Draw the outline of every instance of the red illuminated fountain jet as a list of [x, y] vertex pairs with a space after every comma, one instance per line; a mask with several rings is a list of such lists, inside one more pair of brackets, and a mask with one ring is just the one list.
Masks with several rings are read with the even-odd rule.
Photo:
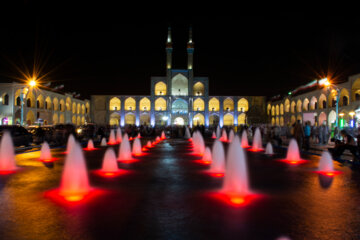
[[225, 154], [223, 144], [218, 140], [216, 140], [213, 145], [212, 152], [212, 160], [210, 168], [207, 172], [208, 173], [212, 176], [215, 177], [223, 177], [225, 172]]
[[112, 148], [108, 148], [105, 153], [102, 165], [102, 167], [100, 170], [96, 170], [95, 173], [101, 176], [106, 177], [115, 177], [120, 175], [126, 172], [127, 171], [118, 168], [118, 166], [115, 152]]
[[128, 135], [125, 133], [123, 137], [122, 143], [120, 144], [118, 157], [118, 161], [125, 163], [130, 163], [136, 161], [136, 160], [132, 158], [130, 142], [129, 143]]
[[202, 135], [199, 131], [195, 131], [193, 135], [193, 154], [199, 156], [203, 156], [205, 149], [204, 139], [203, 139]]
[[91, 138], [90, 140], [89, 138], [88, 143], [86, 148], [84, 148], [84, 150], [88, 151], [92, 151], [97, 149], [94, 147], [94, 144]]
[[0, 146], [0, 174], [5, 175], [3, 174], [7, 174], [14, 173], [17, 169], [17, 168], [15, 160], [15, 154], [13, 143], [11, 136], [9, 132], [4, 132], [1, 139]]
[[116, 141], [115, 133], [113, 129], [111, 129], [109, 138], [108, 145], [115, 145], [119, 143]]
[[320, 157], [319, 167], [317, 171], [315, 171], [316, 173], [330, 177], [336, 176], [342, 172], [334, 170], [333, 161], [333, 160], [329, 152], [328, 151], [324, 151], [322, 154], [321, 159]]
[[121, 129], [119, 126], [116, 131], [116, 141], [119, 145], [122, 141], [122, 134]]
[[248, 148], [250, 147], [248, 142], [248, 138], [247, 131], [244, 129], [242, 133], [241, 140], [241, 144], [242, 148]]
[[43, 162], [52, 162], [56, 160], [58, 158], [53, 158], [50, 150], [49, 144], [45, 141], [42, 145], [41, 149], [40, 154], [39, 160]]
[[248, 150], [255, 152], [265, 151], [264, 150], [262, 146], [262, 140], [261, 133], [259, 128], [256, 128], [255, 133], [253, 139], [252, 147]]
[[300, 158], [299, 148], [297, 143], [295, 139], [291, 139], [288, 147], [288, 151], [287, 154], [286, 159], [280, 160], [281, 161], [289, 164], [296, 165], [304, 163], [308, 162], [307, 161]]

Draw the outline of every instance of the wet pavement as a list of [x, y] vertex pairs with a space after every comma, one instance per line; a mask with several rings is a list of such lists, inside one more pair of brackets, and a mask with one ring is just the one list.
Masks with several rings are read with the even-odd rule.
[[[64, 159], [63, 149], [53, 149], [53, 155], [59, 159], [52, 164], [45, 165], [37, 160], [40, 152], [30, 152], [17, 155], [17, 163], [21, 168], [17, 173], [0, 176], [0, 239], [193, 239], [274, 239], [286, 235], [292, 239], [360, 239], [360, 172], [341, 165], [335, 161], [335, 168], [343, 173], [332, 178], [322, 176], [313, 172], [318, 164], [319, 156], [302, 156], [309, 162], [296, 166], [276, 160], [285, 156], [284, 151], [273, 157], [268, 157], [260, 153], [247, 152], [251, 187], [259, 196], [241, 206], [235, 206], [221, 199], [217, 193], [223, 178], [215, 178], [203, 172], [209, 167], [196, 162], [198, 157], [191, 155], [188, 141], [179, 139], [163, 141], [150, 150], [148, 154], [137, 158], [140, 161], [118, 164], [127, 172], [114, 178], [105, 178], [91, 172], [100, 168], [105, 148], [84, 153], [87, 160], [91, 185], [95, 188], [85, 199], [78, 202], [66, 202], [51, 191], [59, 186]], [[206, 143], [211, 146], [211, 139]]]

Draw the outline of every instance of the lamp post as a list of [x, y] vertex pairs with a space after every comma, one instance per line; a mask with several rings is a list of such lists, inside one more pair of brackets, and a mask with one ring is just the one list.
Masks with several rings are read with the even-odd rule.
[[[20, 89], [20, 96], [21, 104], [20, 102], [21, 108], [21, 114], [20, 125], [23, 126], [24, 122], [24, 100], [25, 100], [27, 95], [29, 91], [29, 89], [28, 87], [24, 87]], [[28, 81], [28, 84], [31, 89], [37, 85], [35, 78], [33, 78]]]

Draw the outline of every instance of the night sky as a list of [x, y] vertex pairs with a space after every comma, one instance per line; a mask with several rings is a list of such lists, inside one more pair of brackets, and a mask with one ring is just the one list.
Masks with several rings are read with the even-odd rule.
[[64, 83], [66, 91], [75, 91], [88, 98], [91, 94], [131, 94], [135, 95], [150, 94], [150, 76], [165, 76], [165, 45], [168, 25], [172, 26], [173, 52], [173, 68], [186, 68], [186, 45], [188, 38], [188, 26], [193, 25], [193, 39], [195, 44], [194, 67], [195, 76], [208, 76], [210, 80], [210, 95], [264, 95], [271, 96], [289, 91], [298, 86], [314, 79], [329, 76], [339, 82], [345, 80], [351, 74], [360, 73], [360, 17], [325, 16], [315, 17], [313, 13], [261, 14], [252, 14], [229, 17], [225, 15], [189, 15], [175, 14], [171, 16], [153, 17], [157, 14], [126, 17], [122, 15], [126, 10], [114, 12], [110, 6], [103, 6], [99, 11], [62, 11], [55, 7], [45, 11], [28, 10], [30, 3], [25, 2], [22, 9], [8, 9], [9, 16], [2, 16], [0, 24], [0, 81], [11, 81], [22, 78], [19, 69], [32, 71], [34, 64], [41, 69], [40, 75], [46, 74], [42, 82], [52, 82], [52, 87]]

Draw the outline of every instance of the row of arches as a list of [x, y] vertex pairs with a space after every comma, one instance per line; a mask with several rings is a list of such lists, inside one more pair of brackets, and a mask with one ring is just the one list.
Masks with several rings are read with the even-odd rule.
[[[34, 92], [30, 90], [27, 94], [24, 100], [26, 107], [51, 110], [64, 112], [65, 111], [70, 111], [74, 114], [86, 114], [90, 112], [90, 106], [89, 102], [84, 103], [86, 104], [73, 102], [71, 98], [67, 97], [66, 99], [54, 97], [46, 96], [40, 94], [35, 98]], [[21, 89], [19, 89], [15, 92], [15, 96], [14, 100], [15, 106], [21, 106], [21, 99], [20, 97]], [[9, 96], [6, 92], [2, 96], [4, 105], [8, 105], [9, 104], [8, 100]]]
[[[331, 125], [335, 123], [336, 119], [336, 113], [333, 109], [332, 111], [330, 111], [328, 115], [324, 112], [322, 112], [312, 121], [315, 121], [310, 123], [313, 125], [317, 125], [328, 124], [329, 127], [331, 127]], [[284, 126], [287, 125], [293, 125], [298, 119], [301, 123], [302, 122], [306, 120], [303, 120], [303, 116], [300, 114], [296, 115], [291, 115], [290, 119], [287, 119], [285, 120], [284, 116], [280, 116], [272, 117], [271, 122], [272, 125]], [[345, 116], [347, 116], [346, 113]]]
[[[51, 116], [52, 124], [65, 124], [65, 116], [63, 113], [57, 114], [59, 113], [55, 113]], [[31, 110], [29, 110], [26, 114], [25, 120], [28, 125], [31, 125], [35, 123], [37, 119], [33, 111]], [[85, 124], [85, 117], [83, 116], [79, 116], [73, 115], [72, 118], [72, 123], [76, 125], [81, 125]], [[46, 124], [48, 124], [47, 122]]]
[[[165, 99], [160, 97], [155, 100], [154, 105], [156, 111], [167, 111], [167, 103]], [[116, 97], [112, 97], [109, 102], [109, 110], [114, 111], [121, 110], [121, 100]], [[140, 111], [151, 111], [151, 101], [146, 96], [139, 101], [139, 105]], [[125, 99], [124, 106], [125, 110], [130, 111], [136, 110], [136, 101], [133, 97], [129, 97]], [[193, 111], [205, 111], [205, 101], [201, 98], [196, 98], [193, 103]], [[242, 98], [237, 101], [237, 107], [239, 112], [247, 112], [249, 108], [249, 104], [247, 99]], [[209, 111], [219, 111], [220, 107], [220, 102], [217, 98], [213, 97], [208, 101], [209, 107]], [[230, 98], [226, 98], [223, 102], [223, 109], [229, 111], [234, 111], [234, 100]]]
[[[172, 83], [172, 95], [188, 95], [188, 83], [187, 78], [182, 75], [178, 75], [173, 78]], [[162, 81], [155, 83], [154, 90], [155, 97], [156, 96], [167, 95], [167, 84]], [[193, 89], [193, 95], [196, 96], [203, 96], [205, 93], [205, 87], [203, 83], [201, 82], [196, 82], [193, 86], [192, 91]]]

